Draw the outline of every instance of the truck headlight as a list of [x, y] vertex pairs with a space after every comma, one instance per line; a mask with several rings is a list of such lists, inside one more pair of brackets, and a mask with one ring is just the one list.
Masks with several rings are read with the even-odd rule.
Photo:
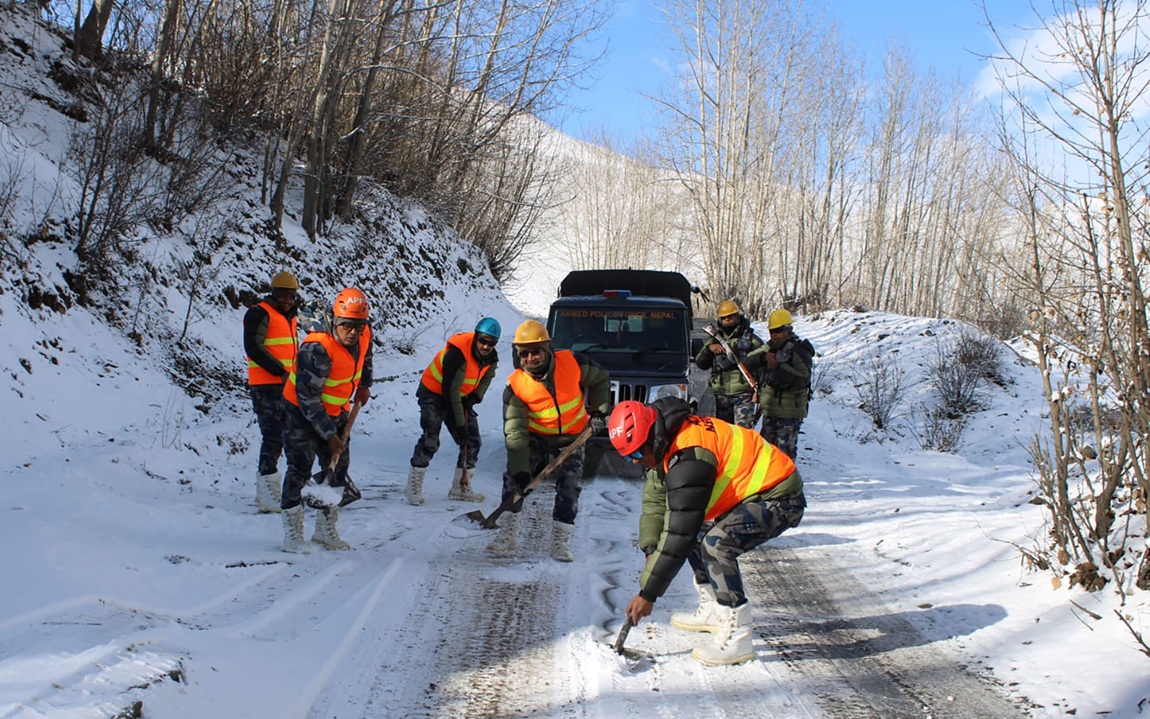
[[664, 385], [652, 385], [650, 388], [648, 402], [653, 401], [665, 397], [675, 397], [687, 401], [688, 399], [688, 384], [666, 384]]

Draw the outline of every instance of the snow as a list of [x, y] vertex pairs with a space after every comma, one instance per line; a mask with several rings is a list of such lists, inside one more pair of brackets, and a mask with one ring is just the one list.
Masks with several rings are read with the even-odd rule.
[[[659, 670], [635, 668], [608, 649], [643, 561], [634, 546], [640, 483], [602, 477], [587, 482], [574, 541], [575, 564], [551, 562], [544, 542], [527, 542], [510, 560], [493, 560], [482, 549], [492, 535], [457, 518], [467, 510], [495, 508], [503, 457], [497, 401], [478, 406], [484, 441], [475, 489], [489, 496], [480, 506], [446, 500], [453, 454], [443, 449], [429, 471], [426, 507], [407, 506], [401, 494], [419, 422], [413, 392], [420, 367], [438, 346], [429, 340], [412, 357], [383, 351], [376, 365], [400, 380], [383, 384], [358, 420], [352, 443], [352, 471], [366, 498], [344, 511], [340, 531], [355, 549], [300, 557], [279, 552], [280, 520], [253, 511], [256, 430], [240, 393], [205, 415], [125, 341], [80, 309], [25, 323], [11, 292], [0, 297], [9, 342], [0, 361], [8, 394], [6, 457], [3, 573], [10, 578], [0, 608], [0, 717], [102, 717], [140, 700], [147, 717], [270, 716], [622, 716], [655, 687], [677, 715], [729, 716], [676, 686], [707, 674], [713, 688], [742, 684], [788, 716], [830, 716], [773, 659], [772, 642], [757, 641], [758, 660], [750, 667], [703, 669], [687, 657], [695, 638], [667, 627], [668, 612], [691, 604], [686, 573], [627, 642]], [[1037, 369], [1008, 355], [1008, 386], [987, 392], [990, 408], [973, 416], [956, 455], [921, 451], [905, 431], [879, 435], [858, 409], [845, 375], [879, 351], [894, 351], [907, 374], [919, 379], [939, 337], [958, 329], [958, 323], [843, 311], [798, 320], [797, 331], [819, 348], [820, 392], [801, 436], [800, 461], [810, 504], [804, 523], [753, 554], [788, 553], [796, 562], [837, 559], [845, 581], [865, 588], [882, 613], [905, 616], [940, 650], [1008, 685], [1007, 694], [1034, 702], [1030, 716], [1095, 715], [1135, 718], [1150, 694], [1145, 659], [1114, 615], [1113, 593], [1052, 588], [1045, 575], [1026, 572], [1015, 546], [1042, 534], [1043, 516], [1034, 504], [1024, 444], [1042, 418]], [[431, 655], [468, 651], [475, 634], [533, 626], [502, 670], [546, 683], [514, 698], [521, 714], [489, 713], [481, 692], [489, 668], [458, 663], [441, 676]], [[486, 592], [528, 609], [493, 627], [478, 625], [496, 609], [482, 604]], [[546, 531], [550, 499], [542, 490], [533, 505], [536, 535]], [[1142, 628], [1147, 599], [1135, 596], [1123, 610]], [[41, 340], [48, 335], [68, 336], [69, 345], [47, 352]], [[219, 321], [238, 340], [241, 311]], [[558, 655], [579, 664], [544, 673]], [[366, 697], [388, 708], [377, 713], [356, 702]], [[448, 287], [447, 300], [465, 302], [466, 291]], [[927, 397], [917, 380], [908, 406]], [[531, 614], [554, 611], [553, 625]], [[20, 367], [17, 357], [30, 358], [31, 373]]]
[[[741, 667], [703, 668], [688, 657], [701, 638], [669, 627], [669, 612], [694, 605], [687, 571], [626, 642], [639, 658], [616, 655], [610, 649], [643, 563], [636, 540], [641, 483], [602, 477], [585, 482], [569, 565], [552, 561], [547, 552], [551, 500], [546, 481], [528, 502], [517, 552], [502, 560], [483, 549], [493, 534], [459, 518], [467, 510], [496, 508], [504, 459], [498, 391], [510, 369], [508, 339], [523, 316], [543, 316], [555, 284], [527, 276], [504, 293], [483, 271], [418, 278], [420, 254], [442, 257], [446, 268], [475, 263], [474, 253], [418, 209], [379, 194], [377, 211], [400, 254], [386, 267], [361, 266], [348, 257], [336, 278], [309, 264], [306, 295], [331, 298], [344, 280], [363, 285], [375, 302], [377, 384], [351, 435], [351, 472], [365, 498], [343, 510], [339, 526], [352, 551], [285, 555], [279, 517], [254, 511], [257, 430], [241, 380], [223, 387], [183, 370], [172, 348], [190, 301], [186, 289], [174, 284], [122, 311], [139, 309], [145, 330], [137, 344], [99, 312], [74, 304], [64, 312], [28, 307], [27, 287], [62, 288], [74, 260], [61, 243], [41, 242], [18, 249], [24, 276], [0, 267], [0, 388], [4, 411], [0, 574], [8, 578], [0, 598], [0, 717], [301, 717], [774, 717], [949, 716], [970, 687], [994, 687], [1022, 716], [1132, 719], [1150, 712], [1150, 663], [1116, 613], [1150, 635], [1150, 597], [1054, 586], [1048, 573], [1030, 571], [1019, 554], [1046, 534], [1025, 447], [1042, 426], [1045, 401], [1037, 368], [1004, 349], [1006, 383], [986, 389], [987, 409], [971, 416], [955, 453], [923, 451], [910, 430], [931, 392], [924, 378], [938, 341], [961, 330], [954, 322], [845, 310], [796, 319], [796, 331], [818, 348], [818, 391], [799, 442], [809, 507], [802, 525], [744, 557], [755, 615], [757, 660]], [[410, 507], [401, 497], [419, 421], [414, 393], [421, 371], [451, 332], [470, 329], [483, 314], [503, 322], [502, 362], [490, 396], [477, 408], [484, 440], [474, 488], [488, 497], [478, 505], [446, 499], [455, 455], [448, 439], [427, 474], [425, 507]], [[4, 147], [35, 148], [38, 189], [17, 199], [3, 220], [12, 239], [45, 214], [64, 123], [30, 102], [24, 123], [4, 120]], [[243, 379], [242, 310], [216, 300], [196, 307], [188, 336], [211, 370]], [[880, 355], [893, 357], [907, 378], [908, 395], [891, 429], [879, 432], [859, 409], [853, 379]], [[206, 296], [257, 283], [279, 268], [278, 257], [240, 229]], [[900, 662], [909, 653], [924, 670], [896, 677], [923, 706], [892, 713], [850, 679], [853, 664]], [[312, 246], [289, 221], [283, 242], [309, 259], [356, 248], [352, 227]], [[784, 604], [788, 590], [821, 581], [829, 600], [796, 612]], [[931, 685], [957, 666], [977, 677], [961, 692], [931, 696]], [[189, 249], [168, 237], [142, 239], [140, 256], [177, 257]], [[53, 46], [40, 30], [28, 57], [41, 64]], [[564, 265], [540, 252], [549, 279]], [[844, 621], [858, 631], [844, 643], [837, 630]], [[393, 299], [384, 285], [409, 291]], [[844, 673], [819, 674], [825, 663]]]

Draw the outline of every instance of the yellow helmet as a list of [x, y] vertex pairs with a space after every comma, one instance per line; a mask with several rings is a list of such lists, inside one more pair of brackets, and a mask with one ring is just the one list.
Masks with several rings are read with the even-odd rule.
[[741, 310], [735, 302], [731, 300], [726, 300], [719, 304], [717, 311], [717, 316], [719, 319], [732, 315], [741, 314]]
[[515, 333], [514, 340], [514, 344], [518, 345], [529, 344], [536, 344], [550, 341], [550, 336], [543, 324], [535, 320], [527, 320], [518, 327]]
[[295, 276], [289, 272], [284, 271], [276, 274], [271, 281], [271, 289], [288, 289], [298, 291], [299, 285]]
[[768, 330], [773, 330], [781, 327], [793, 325], [791, 313], [785, 309], [776, 309], [769, 314], [768, 321]]

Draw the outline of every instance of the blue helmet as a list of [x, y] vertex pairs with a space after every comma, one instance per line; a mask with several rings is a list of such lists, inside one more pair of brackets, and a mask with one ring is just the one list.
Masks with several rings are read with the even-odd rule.
[[477, 324], [474, 332], [488, 335], [496, 339], [500, 339], [501, 329], [500, 324], [496, 319], [489, 317], [483, 317]]

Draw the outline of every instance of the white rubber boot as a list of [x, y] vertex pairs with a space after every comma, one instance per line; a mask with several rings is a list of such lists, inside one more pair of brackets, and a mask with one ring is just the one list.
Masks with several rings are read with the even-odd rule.
[[425, 499], [422, 494], [423, 481], [427, 471], [427, 467], [416, 467], [412, 466], [410, 471], [407, 485], [404, 491], [404, 496], [409, 504], [415, 506], [420, 506], [425, 504]]
[[337, 530], [337, 524], [339, 513], [339, 507], [332, 507], [319, 510], [317, 514], [315, 531], [311, 540], [330, 550], [349, 550], [351, 545], [340, 537]]
[[304, 536], [304, 506], [301, 504], [281, 512], [284, 531], [284, 538], [282, 548], [284, 552], [308, 554], [312, 551]]
[[720, 630], [719, 617], [717, 611], [718, 605], [714, 589], [709, 582], [705, 584], [694, 584], [695, 588], [699, 595], [700, 602], [698, 608], [692, 613], [681, 612], [672, 614], [670, 618], [671, 626], [688, 631], [716, 633]]
[[570, 562], [575, 560], [570, 548], [570, 540], [573, 533], [574, 525], [565, 523], [557, 520], [553, 520], [552, 547], [551, 554], [556, 561], [565, 562]]
[[485, 500], [485, 495], [476, 493], [472, 491], [471, 482], [471, 472], [456, 467], [452, 487], [449, 493], [449, 498], [459, 500], [477, 502], [481, 502]]
[[517, 530], [518, 514], [508, 512], [501, 515], [500, 522], [499, 531], [495, 539], [486, 549], [495, 554], [502, 555], [509, 554], [517, 548]]
[[271, 474], [257, 476], [256, 499], [257, 508], [259, 513], [280, 513], [280, 494], [282, 483], [282, 476], [278, 471]]
[[727, 665], [740, 664], [754, 659], [755, 655], [751, 637], [752, 615], [749, 603], [745, 603], [736, 609], [717, 604], [717, 611], [720, 621], [720, 629], [715, 635], [715, 643], [697, 648], [692, 652], [691, 657], [707, 665]]
[[283, 476], [278, 470], [272, 475], [267, 475], [268, 479], [268, 488], [272, 496], [276, 508], [275, 512], [279, 514], [282, 497]]

